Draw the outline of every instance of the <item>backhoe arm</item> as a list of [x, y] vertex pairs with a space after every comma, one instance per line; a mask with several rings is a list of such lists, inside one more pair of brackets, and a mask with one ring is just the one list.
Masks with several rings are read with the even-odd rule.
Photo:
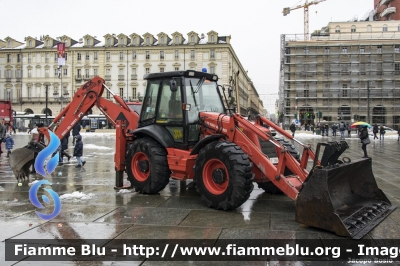
[[102, 97], [105, 88], [108, 89], [105, 84], [105, 80], [99, 77], [95, 77], [80, 87], [74, 95], [72, 100], [53, 121], [49, 128], [52, 124], [60, 122], [58, 126], [55, 130], [55, 134], [61, 139], [85, 116], [92, 107], [96, 105], [99, 109], [106, 117], [110, 123], [111, 123], [117, 128], [118, 121], [121, 121], [125, 134], [128, 129], [135, 129], [139, 118], [138, 114], [131, 110], [119, 96], [113, 94], [114, 99], [118, 104], [114, 103]]

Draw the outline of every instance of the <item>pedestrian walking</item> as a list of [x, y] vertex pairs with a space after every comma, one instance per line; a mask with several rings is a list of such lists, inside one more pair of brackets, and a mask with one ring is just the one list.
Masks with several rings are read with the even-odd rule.
[[14, 145], [14, 141], [12, 137], [10, 132], [7, 132], [5, 137], [2, 142], [3, 142], [5, 143], [5, 147], [7, 151], [7, 156], [6, 156], [8, 159], [11, 153], [11, 151]]
[[351, 126], [347, 123], [346, 127], [348, 132], [348, 137], [351, 137]]
[[314, 127], [314, 126], [315, 125], [311, 124], [311, 130], [314, 136], [314, 130], [315, 132]]
[[334, 123], [332, 126], [332, 136], [336, 137], [337, 127], [336, 123], [335, 125]]
[[397, 129], [398, 136], [398, 140], [396, 141], [399, 141], [400, 137], [400, 125], [398, 125], [398, 131]]
[[379, 128], [377, 124], [374, 124], [373, 128], [374, 140], [377, 139], [378, 139], [377, 134], [379, 132]]
[[385, 129], [383, 125], [382, 124], [379, 130], [380, 136], [380, 140], [384, 140], [384, 136], [386, 132], [385, 133]]
[[75, 142], [76, 138], [74, 138], [78, 135], [80, 135], [81, 125], [78, 123], [73, 127], [72, 131], [73, 141], [72, 143], [74, 146]]
[[290, 124], [290, 129], [292, 133], [293, 138], [294, 137], [296, 129], [295, 123], [293, 121], [291, 125]]
[[341, 137], [342, 138], [344, 139], [345, 138], [344, 135], [346, 128], [346, 126], [342, 120], [339, 125], [339, 129]]
[[85, 165], [86, 161], [84, 161], [82, 157], [83, 155], [83, 144], [81, 135], [77, 135], [73, 138], [77, 139], [74, 141], [76, 142], [75, 144], [73, 156], [75, 156], [77, 159], [78, 163], [76, 166], [76, 168], [80, 168]]
[[0, 156], [2, 152], [3, 153], [2, 149], [1, 148], [2, 143], [4, 138], [5, 138], [6, 132], [6, 128], [4, 118], [0, 123]]
[[324, 125], [321, 124], [320, 127], [321, 135], [322, 137], [325, 136], [325, 130]]
[[329, 125], [327, 124], [325, 124], [325, 133], [328, 138], [329, 135]]
[[70, 135], [70, 132], [66, 132], [68, 133], [61, 139], [60, 149], [59, 158], [59, 166], [63, 165], [63, 160], [65, 155], [67, 158], [69, 162], [71, 158], [71, 156], [65, 151], [68, 150], [68, 143]]
[[367, 125], [364, 125], [360, 127], [359, 132], [359, 137], [361, 141], [362, 145], [362, 149], [364, 153], [363, 159], [364, 158], [369, 158], [367, 154], [367, 150], [366, 147], [369, 143], [370, 145], [369, 133], [368, 135]]

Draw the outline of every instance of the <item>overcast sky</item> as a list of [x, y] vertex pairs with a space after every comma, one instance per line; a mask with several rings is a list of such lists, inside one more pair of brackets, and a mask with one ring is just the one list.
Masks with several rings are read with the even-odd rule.
[[[134, 33], [142, 35], [148, 32], [154, 35], [163, 32], [170, 34], [177, 31], [185, 35], [191, 31], [201, 34], [214, 30], [222, 36], [231, 35], [231, 44], [243, 66], [254, 83], [266, 108], [273, 111], [273, 104], [277, 94], [279, 81], [280, 34], [286, 34], [303, 33], [303, 9], [294, 10], [287, 16], [282, 15], [282, 8], [303, 4], [306, 0], [246, 0], [203, 0], [199, 1], [185, 0], [71, 0], [64, 1], [46, 0], [0, 0], [0, 6], [2, 22], [0, 29], [0, 39], [11, 37], [23, 43], [26, 36], [38, 37], [42, 35], [48, 35], [54, 38], [65, 35], [77, 40], [87, 34], [98, 37], [101, 42], [104, 35], [113, 33], [118, 34], [123, 33], [127, 35]], [[316, 5], [310, 6], [310, 33], [332, 21], [347, 21], [356, 17], [361, 18], [369, 11], [373, 9], [373, 0], [327, 0]]]

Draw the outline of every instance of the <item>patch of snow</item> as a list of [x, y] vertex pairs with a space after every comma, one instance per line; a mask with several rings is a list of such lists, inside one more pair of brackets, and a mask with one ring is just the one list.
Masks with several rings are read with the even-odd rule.
[[99, 146], [94, 144], [84, 144], [83, 147], [84, 145], [84, 149], [92, 149], [107, 150], [113, 150], [113, 148], [103, 146]]
[[122, 189], [117, 192], [117, 193], [122, 194], [129, 193], [133, 192], [127, 189]]
[[74, 192], [69, 194], [65, 194], [60, 196], [60, 199], [67, 200], [71, 200], [76, 199], [85, 200], [90, 199], [94, 197], [94, 195], [93, 193], [89, 193], [87, 196], [85, 193], [77, 191]]
[[0, 187], [0, 191], [4, 191], [5, 190], [1, 185]]
[[28, 186], [31, 186], [40, 181], [38, 180], [36, 180], [30, 183], [28, 183]]

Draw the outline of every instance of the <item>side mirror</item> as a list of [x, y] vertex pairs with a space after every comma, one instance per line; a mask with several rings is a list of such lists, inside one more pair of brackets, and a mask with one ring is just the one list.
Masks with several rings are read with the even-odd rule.
[[170, 88], [171, 92], [176, 92], [178, 90], [177, 86], [176, 81], [172, 79], [171, 81], [170, 79]]
[[230, 88], [228, 90], [228, 96], [231, 97], [232, 97], [233, 90]]

